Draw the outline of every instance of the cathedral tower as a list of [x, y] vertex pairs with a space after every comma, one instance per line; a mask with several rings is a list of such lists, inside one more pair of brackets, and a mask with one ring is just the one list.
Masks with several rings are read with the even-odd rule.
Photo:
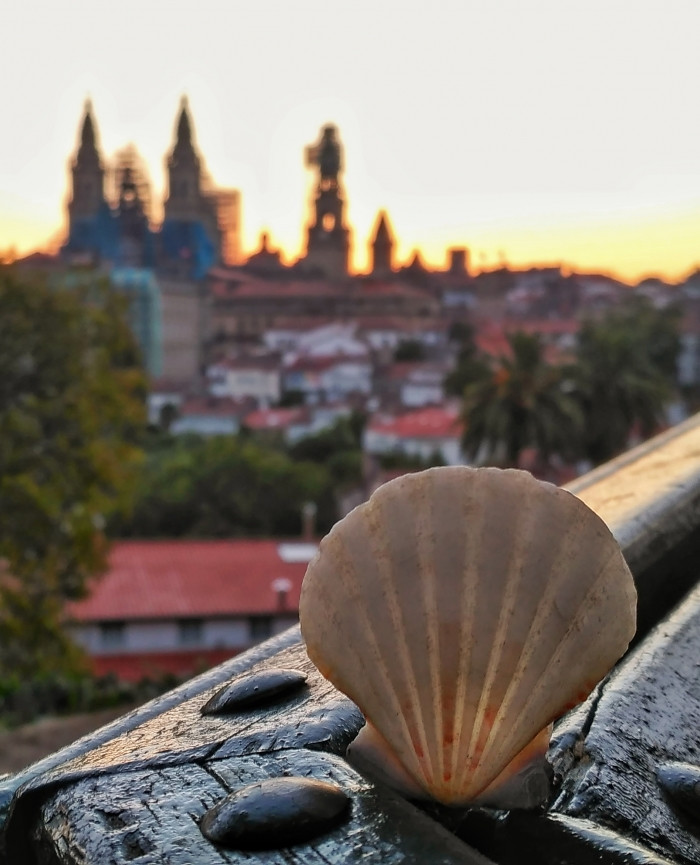
[[309, 269], [318, 270], [329, 278], [336, 279], [346, 276], [348, 271], [349, 247], [349, 232], [344, 223], [343, 213], [344, 205], [339, 177], [342, 168], [341, 147], [337, 137], [336, 128], [332, 125], [325, 125], [322, 130], [321, 138], [319, 143], [307, 149], [307, 164], [318, 168], [318, 180], [315, 193], [313, 220], [307, 229], [307, 249], [305, 262]]
[[187, 100], [184, 96], [181, 101], [176, 127], [174, 146], [166, 161], [168, 177], [168, 195], [164, 202], [164, 221], [161, 229], [160, 244], [160, 264], [201, 278], [209, 267], [221, 260], [222, 240], [222, 231], [219, 220], [219, 205], [217, 195], [212, 189], [199, 154], [195, 146], [193, 128]]
[[68, 205], [69, 229], [71, 236], [75, 235], [79, 222], [95, 219], [106, 204], [104, 185], [104, 169], [97, 145], [97, 138], [90, 100], [86, 100], [77, 153], [71, 165], [72, 195]]
[[372, 240], [370, 245], [371, 261], [371, 275], [379, 277], [389, 277], [392, 273], [392, 263], [394, 243], [393, 235], [390, 228], [386, 212], [382, 210], [378, 215]]
[[194, 146], [191, 121], [186, 97], [182, 97], [176, 129], [175, 145], [167, 161], [168, 181], [168, 196], [164, 203], [165, 219], [190, 221], [200, 219], [201, 195], [201, 163]]

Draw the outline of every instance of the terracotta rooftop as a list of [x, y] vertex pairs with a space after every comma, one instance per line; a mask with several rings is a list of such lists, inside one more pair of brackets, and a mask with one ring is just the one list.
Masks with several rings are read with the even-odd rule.
[[285, 577], [291, 583], [285, 606], [291, 611], [297, 611], [301, 584], [309, 560], [315, 553], [316, 545], [298, 541], [284, 542], [273, 540], [216, 540], [150, 541], [118, 541], [111, 551], [107, 573], [93, 585], [89, 598], [69, 605], [68, 614], [78, 622], [169, 619], [177, 618], [269, 614], [279, 612], [278, 597], [272, 581]]
[[401, 438], [448, 438], [452, 439], [461, 437], [463, 429], [457, 408], [450, 407], [431, 407], [411, 412], [389, 419], [378, 418], [369, 422], [368, 429], [377, 432], [395, 435]]
[[304, 407], [298, 407], [283, 408], [259, 409], [248, 414], [242, 419], [245, 426], [252, 430], [286, 429], [290, 424], [302, 421], [306, 417], [307, 411]]
[[353, 364], [365, 367], [369, 364], [366, 355], [336, 354], [332, 355], [317, 355], [303, 356], [298, 358], [285, 367], [285, 372], [300, 371], [323, 371], [342, 364]]

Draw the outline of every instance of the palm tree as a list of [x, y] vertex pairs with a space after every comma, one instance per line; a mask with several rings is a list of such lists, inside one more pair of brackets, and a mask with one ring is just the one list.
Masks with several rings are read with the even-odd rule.
[[567, 380], [564, 369], [545, 362], [540, 336], [517, 332], [507, 337], [511, 354], [498, 358], [494, 365], [485, 368], [481, 377], [466, 386], [464, 391], [463, 418], [465, 425], [463, 447], [472, 460], [516, 467], [522, 450], [532, 447], [546, 463], [554, 454], [567, 455], [575, 453], [576, 444], [580, 440], [581, 412], [575, 399], [567, 390]]

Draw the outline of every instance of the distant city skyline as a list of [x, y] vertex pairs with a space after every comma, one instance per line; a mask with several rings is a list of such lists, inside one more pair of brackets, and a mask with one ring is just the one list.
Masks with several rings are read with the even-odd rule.
[[627, 0], [536, 0], [422, 4], [357, 0], [351, 7], [317, 0], [185, 4], [124, 0], [117, 11], [111, 4], [29, 0], [4, 11], [7, 38], [0, 60], [4, 134], [0, 139], [0, 252], [13, 247], [21, 254], [40, 248], [64, 231], [69, 159], [73, 156], [85, 97], [92, 99], [103, 153], [108, 158], [132, 141], [148, 166], [154, 202], [162, 198], [165, 178], [164, 157], [171, 147], [179, 96], [187, 93], [200, 151], [216, 184], [242, 191], [242, 252], [253, 253], [264, 230], [289, 262], [302, 254], [313, 175], [303, 165], [303, 152], [325, 122], [337, 125], [344, 148], [347, 218], [353, 232], [352, 263], [356, 271], [367, 269], [367, 246], [379, 209], [387, 210], [398, 242], [396, 261], [407, 262], [416, 246], [427, 265], [444, 266], [449, 246], [468, 246], [473, 269], [558, 263], [569, 269], [611, 272], [631, 282], [651, 273], [678, 280], [700, 264], [700, 120], [695, 109], [700, 68], [695, 42], [700, 25], [700, 5], [682, 0], [640, 0], [631, 8]]

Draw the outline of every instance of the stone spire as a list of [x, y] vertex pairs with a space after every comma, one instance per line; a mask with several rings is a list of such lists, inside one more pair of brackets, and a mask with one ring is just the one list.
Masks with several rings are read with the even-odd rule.
[[73, 226], [76, 220], [95, 217], [105, 202], [104, 187], [104, 170], [97, 144], [96, 126], [91, 102], [88, 98], [85, 103], [83, 119], [80, 128], [78, 149], [71, 166], [72, 194], [68, 207], [69, 213], [69, 225]]
[[371, 261], [371, 275], [386, 277], [392, 273], [392, 262], [394, 243], [393, 234], [390, 228], [386, 211], [382, 210], [378, 215], [370, 247]]
[[165, 215], [166, 219], [193, 221], [201, 218], [202, 190], [201, 185], [201, 164], [193, 142], [193, 130], [187, 97], [183, 96], [181, 100], [176, 125], [175, 144], [167, 160], [168, 182], [168, 196], [164, 204]]
[[96, 138], [93, 118], [92, 115], [92, 104], [89, 98], [85, 100], [83, 124], [81, 132], [80, 143], [80, 151], [96, 150]]
[[189, 152], [194, 156], [194, 151], [192, 131], [192, 125], [189, 112], [189, 106], [187, 97], [184, 94], [181, 99], [179, 113], [176, 130], [176, 140], [173, 152], [173, 156], [184, 154]]

